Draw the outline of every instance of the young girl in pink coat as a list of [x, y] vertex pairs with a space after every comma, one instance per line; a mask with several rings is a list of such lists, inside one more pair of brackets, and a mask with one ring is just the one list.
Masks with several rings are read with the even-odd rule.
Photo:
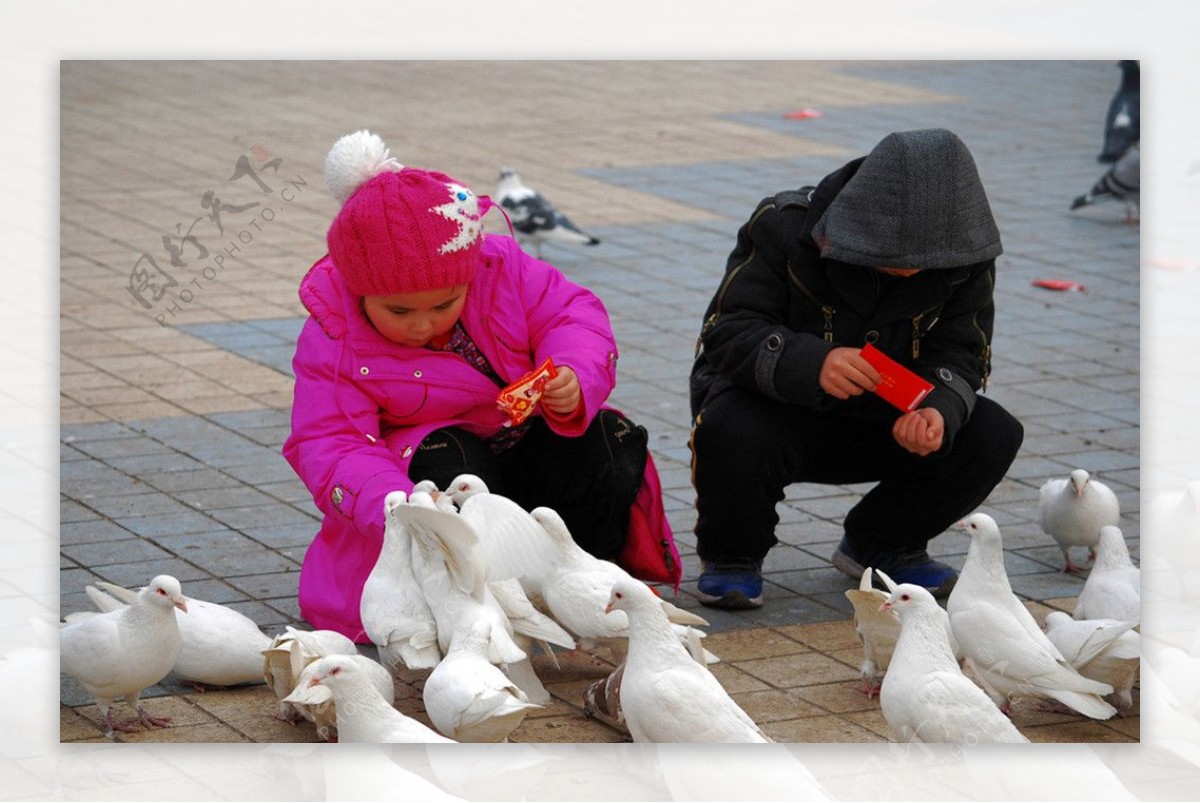
[[[644, 429], [603, 404], [614, 387], [617, 350], [606, 310], [595, 294], [568, 281], [554, 268], [525, 254], [511, 237], [483, 233], [480, 219], [492, 204], [447, 175], [398, 165], [379, 138], [364, 131], [341, 138], [327, 156], [326, 181], [342, 206], [327, 234], [329, 254], [317, 262], [301, 282], [300, 297], [310, 315], [297, 342], [292, 430], [282, 452], [312, 494], [325, 519], [304, 560], [299, 583], [300, 613], [315, 627], [336, 630], [365, 643], [358, 609], [363, 585], [378, 556], [383, 539], [385, 495], [428, 478], [444, 488], [453, 477], [468, 472], [482, 477], [491, 491], [512, 498], [527, 509], [543, 505], [557, 509], [580, 545], [598, 557], [616, 560], [644, 579], [678, 583], [680, 568]], [[515, 426], [497, 404], [501, 389], [549, 360], [556, 370], [531, 416]]]

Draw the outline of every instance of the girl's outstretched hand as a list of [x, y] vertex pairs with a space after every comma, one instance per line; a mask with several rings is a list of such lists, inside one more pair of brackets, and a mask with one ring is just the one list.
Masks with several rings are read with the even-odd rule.
[[552, 413], [561, 416], [570, 416], [578, 407], [581, 402], [581, 392], [578, 379], [574, 371], [566, 366], [559, 366], [555, 377], [546, 382], [540, 402]]

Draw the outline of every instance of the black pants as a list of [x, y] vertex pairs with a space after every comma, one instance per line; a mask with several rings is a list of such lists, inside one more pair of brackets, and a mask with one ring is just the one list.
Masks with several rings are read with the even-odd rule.
[[614, 411], [602, 410], [582, 436], [571, 438], [553, 433], [540, 417], [533, 418], [530, 429], [515, 446], [494, 455], [484, 441], [454, 426], [434, 431], [422, 442], [410, 466], [410, 477], [415, 481], [430, 479], [443, 489], [459, 474], [472, 473], [483, 479], [491, 492], [507, 496], [529, 511], [538, 506], [551, 507], [561, 515], [576, 542], [593, 556], [613, 560], [623, 548], [629, 526], [630, 510], [641, 483], [647, 460], [647, 431]]
[[844, 530], [855, 549], [924, 549], [928, 541], [980, 506], [1010, 467], [1023, 439], [1023, 426], [1004, 409], [985, 397], [979, 397], [970, 418], [946, 452], [924, 458], [907, 452], [892, 439], [891, 425], [817, 413], [771, 400], [733, 387], [705, 403], [692, 433], [693, 479], [697, 494], [697, 552], [702, 560], [761, 559], [777, 541], [774, 532], [779, 520], [775, 505], [783, 500], [785, 487], [794, 482], [837, 484], [879, 482], [845, 515]]

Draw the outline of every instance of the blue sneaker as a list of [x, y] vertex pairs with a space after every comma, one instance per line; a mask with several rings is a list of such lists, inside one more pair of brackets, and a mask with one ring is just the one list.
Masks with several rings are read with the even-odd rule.
[[865, 567], [879, 568], [898, 584], [909, 583], [927, 588], [936, 598], [948, 596], [959, 576], [952, 567], [932, 559], [924, 549], [909, 549], [898, 551], [872, 550], [860, 552], [853, 548], [844, 536], [832, 556], [832, 564], [844, 574], [856, 580], [860, 580]]
[[699, 601], [705, 606], [728, 609], [750, 609], [762, 607], [763, 602], [762, 591], [761, 560], [744, 559], [723, 561], [703, 562], [697, 586]]

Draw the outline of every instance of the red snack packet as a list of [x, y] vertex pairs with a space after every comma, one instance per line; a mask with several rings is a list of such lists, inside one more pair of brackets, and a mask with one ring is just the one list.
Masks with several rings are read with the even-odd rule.
[[510, 417], [504, 426], [512, 426], [520, 423], [530, 416], [543, 393], [545, 384], [557, 375], [557, 371], [551, 359], [547, 358], [539, 367], [523, 376], [503, 389], [498, 396], [498, 408]]
[[870, 344], [866, 344], [859, 352], [881, 375], [881, 380], [876, 386], [873, 392], [902, 411], [907, 412], [915, 409], [920, 402], [933, 388], [932, 384], [890, 358]]

